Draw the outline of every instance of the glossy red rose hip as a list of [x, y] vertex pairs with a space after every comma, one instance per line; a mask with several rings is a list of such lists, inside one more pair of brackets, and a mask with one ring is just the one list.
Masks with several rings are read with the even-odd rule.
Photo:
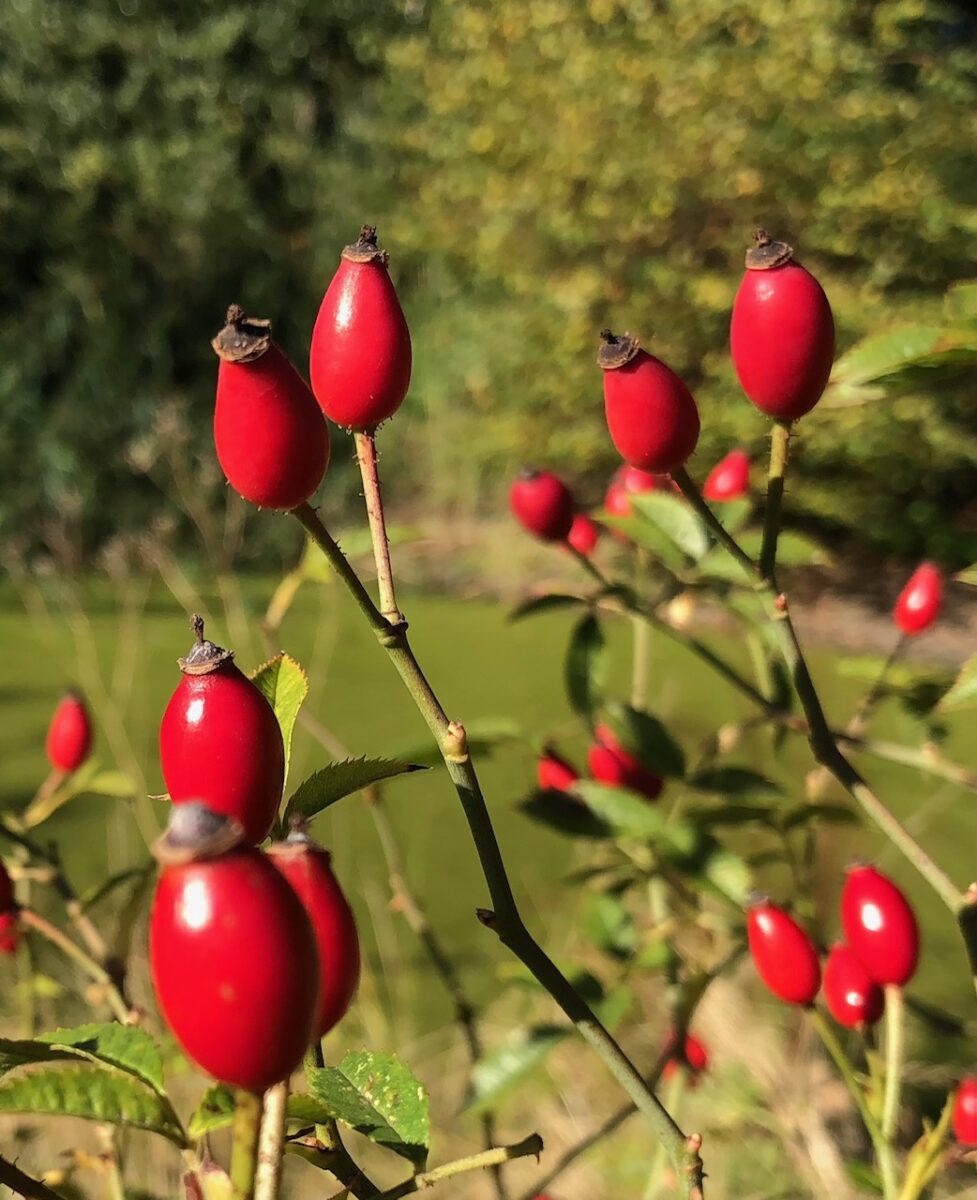
[[363, 226], [358, 242], [344, 249], [339, 266], [323, 298], [313, 330], [310, 353], [310, 373], [313, 392], [323, 412], [339, 426], [369, 432], [396, 412], [406, 396], [411, 377], [412, 351], [409, 329], [388, 271], [388, 255], [378, 247], [375, 227]]
[[846, 943], [879, 985], [905, 985], [915, 972], [919, 951], [919, 932], [914, 913], [902, 892], [887, 876], [871, 866], [855, 866], [848, 871], [841, 897], [841, 920]]
[[961, 1080], [956, 1093], [952, 1115], [952, 1125], [955, 1138], [962, 1145], [968, 1147], [977, 1147], [977, 1077], [971, 1076]]
[[316, 939], [320, 968], [318, 997], [313, 1032], [314, 1039], [319, 1040], [338, 1023], [348, 1010], [359, 982], [361, 962], [359, 941], [353, 913], [332, 870], [330, 854], [302, 834], [292, 834], [286, 841], [269, 847], [269, 858], [296, 892], [310, 919]]
[[738, 499], [748, 494], [750, 485], [750, 459], [745, 451], [738, 449], [732, 451], [716, 464], [707, 477], [703, 487], [703, 494], [706, 499], [715, 502], [725, 502]]
[[198, 640], [186, 658], [179, 660], [183, 676], [166, 707], [160, 727], [160, 759], [165, 785], [174, 804], [199, 800], [221, 815], [234, 818], [244, 827], [246, 839], [254, 845], [268, 836], [282, 799], [285, 765], [284, 745], [280, 727], [271, 705], [254, 684], [234, 665], [233, 654], [204, 640], [202, 619], [194, 618]]
[[600, 526], [586, 514], [579, 513], [574, 516], [567, 539], [568, 545], [579, 553], [588, 556], [597, 546], [601, 532]]
[[872, 1025], [882, 1016], [884, 1009], [884, 993], [855, 954], [845, 944], [837, 944], [831, 949], [825, 965], [823, 982], [825, 1002], [831, 1014], [838, 1023], [848, 1028], [855, 1028]]
[[747, 920], [748, 943], [752, 960], [763, 982], [774, 995], [788, 1003], [807, 1006], [813, 1003], [821, 984], [821, 971], [817, 950], [810, 936], [786, 911], [764, 899], [750, 908]]
[[329, 460], [330, 444], [327, 426], [306, 383], [271, 338], [271, 325], [267, 320], [246, 317], [239, 305], [229, 308], [226, 327], [211, 342], [220, 359], [214, 419], [214, 439], [218, 460], [230, 485], [245, 499], [260, 507], [287, 511], [306, 502], [320, 486]]
[[550, 750], [540, 756], [537, 763], [537, 779], [538, 787], [542, 790], [564, 791], [573, 786], [579, 778], [579, 774], [569, 763], [554, 752]]
[[894, 610], [894, 620], [903, 634], [914, 637], [930, 628], [939, 616], [942, 606], [944, 584], [941, 569], [933, 562], [924, 562], [914, 572], [899, 595]]
[[609, 786], [626, 788], [644, 795], [649, 800], [655, 800], [663, 790], [664, 784], [662, 778], [646, 768], [640, 761], [623, 746], [609, 727], [601, 724], [595, 728], [596, 741], [589, 747], [587, 759], [589, 772], [592, 778]]
[[693, 396], [681, 378], [664, 363], [642, 349], [634, 338], [604, 330], [601, 335], [603, 343], [597, 359], [602, 369], [606, 421], [615, 447], [628, 464], [645, 471], [668, 472], [682, 466], [695, 449], [700, 429], [698, 410]]
[[217, 858], [165, 867], [158, 882], [150, 917], [149, 942], [151, 974], [158, 1003], [167, 1024], [188, 1057], [218, 1081], [259, 1093], [296, 1070], [312, 1038], [319, 977], [316, 943], [310, 921], [295, 891], [260, 850], [243, 846]]
[[773, 240], [761, 229], [755, 236], [756, 245], [746, 254], [747, 268], [734, 301], [730, 331], [730, 342], [734, 366], [743, 390], [756, 407], [773, 418], [788, 421], [801, 417], [816, 405], [828, 383], [836, 347], [834, 322], [829, 302], [816, 278], [793, 259], [793, 248]]
[[524, 470], [510, 488], [510, 508], [522, 527], [543, 541], [565, 541], [571, 530], [575, 513], [574, 500], [569, 490], [555, 474], [546, 471]]
[[93, 739], [93, 731], [90, 717], [82, 696], [77, 691], [69, 691], [60, 700], [51, 719], [46, 738], [46, 750], [48, 761], [54, 770], [70, 773], [78, 769], [88, 759]]

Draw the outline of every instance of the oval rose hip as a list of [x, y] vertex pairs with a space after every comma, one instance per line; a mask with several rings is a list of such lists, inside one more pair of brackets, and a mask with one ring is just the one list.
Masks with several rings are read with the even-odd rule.
[[571, 787], [579, 779], [579, 775], [572, 765], [551, 750], [546, 750], [540, 757], [537, 763], [537, 779], [538, 787], [542, 790], [564, 791]]
[[514, 515], [527, 531], [544, 541], [565, 541], [571, 529], [575, 512], [574, 500], [568, 488], [551, 472], [528, 469], [522, 472], [510, 489], [510, 506]]
[[649, 800], [655, 800], [663, 790], [664, 782], [660, 777], [648, 769], [621, 744], [610, 727], [600, 724], [595, 729], [596, 740], [588, 750], [588, 768], [592, 778], [609, 786], [626, 788], [644, 795]]
[[310, 373], [313, 392], [323, 412], [339, 426], [369, 432], [396, 412], [406, 395], [411, 378], [412, 352], [409, 329], [388, 271], [388, 255], [378, 247], [375, 227], [363, 226], [358, 241], [342, 251], [341, 262], [323, 298], [313, 330], [310, 353]]
[[734, 301], [730, 331], [730, 342], [734, 366], [743, 390], [756, 407], [775, 419], [789, 421], [803, 416], [817, 404], [827, 384], [834, 358], [835, 334], [833, 317], [826, 295], [815, 277], [793, 259], [793, 249], [784, 243], [773, 241], [765, 231], [757, 230], [754, 247], [747, 252], [745, 272]]
[[852, 950], [844, 944], [837, 944], [830, 951], [824, 969], [824, 998], [830, 1013], [839, 1024], [848, 1028], [856, 1028], [874, 1024], [884, 1014], [884, 993]]
[[881, 985], [905, 985], [914, 974], [918, 959], [919, 947], [918, 926], [912, 909], [902, 892], [888, 877], [873, 867], [861, 865], [848, 870], [841, 898], [841, 919], [846, 942], [874, 980]]
[[567, 539], [568, 545], [581, 554], [588, 555], [594, 550], [599, 540], [601, 531], [600, 526], [587, 515], [579, 512], [574, 516]]
[[968, 1147], [977, 1146], [977, 1077], [970, 1076], [960, 1081], [955, 1097], [952, 1118], [954, 1135], [959, 1143]]
[[71, 690], [63, 696], [56, 707], [47, 732], [46, 751], [49, 762], [54, 770], [69, 773], [78, 769], [88, 757], [93, 739], [91, 720], [83, 698], [79, 692]]
[[272, 845], [268, 851], [271, 862], [294, 889], [310, 919], [316, 940], [320, 967], [318, 996], [313, 1032], [314, 1039], [319, 1040], [340, 1021], [348, 1009], [359, 982], [361, 961], [359, 940], [353, 913], [332, 870], [330, 854], [303, 833], [293, 833], [283, 842]]
[[749, 909], [747, 921], [748, 942], [751, 957], [761, 978], [769, 990], [780, 999], [788, 1003], [807, 1006], [813, 1003], [820, 987], [821, 973], [817, 951], [811, 937], [787, 912], [766, 900], [761, 900]]
[[271, 338], [271, 323], [263, 319], [246, 317], [239, 305], [229, 307], [226, 326], [211, 342], [220, 360], [214, 419], [214, 439], [218, 460], [230, 485], [245, 499], [260, 507], [287, 511], [306, 502], [320, 486], [329, 460], [330, 446], [328, 429], [306, 383]]
[[682, 379], [664, 363], [642, 349], [636, 339], [626, 334], [618, 336], [604, 329], [601, 333], [602, 343], [597, 362], [602, 369], [606, 420], [613, 443], [627, 463], [644, 471], [669, 472], [683, 465], [695, 448], [700, 430], [699, 416], [694, 398]]
[[284, 742], [275, 712], [260, 690], [233, 664], [233, 654], [205, 640], [203, 619], [193, 618], [197, 641], [187, 656], [179, 661], [183, 677], [168, 703], [160, 726], [160, 753], [163, 778], [173, 804], [199, 800], [219, 814], [233, 818], [244, 827], [246, 839], [254, 845], [268, 836], [282, 798], [285, 767]]
[[732, 451], [716, 464], [707, 477], [703, 487], [703, 496], [708, 500], [715, 502], [725, 502], [740, 498], [748, 494], [750, 483], [750, 459], [745, 451], [738, 449]]
[[188, 1057], [218, 1081], [259, 1093], [293, 1073], [311, 1042], [318, 986], [317, 947], [310, 921], [295, 891], [259, 850], [242, 846], [219, 857], [164, 867], [158, 883], [150, 917], [149, 942], [151, 974], [157, 999], [166, 1022]]
[[941, 610], [943, 595], [943, 577], [940, 568], [933, 562], [924, 562], [914, 572], [899, 595], [894, 610], [894, 619], [901, 632], [908, 636], [915, 636], [925, 631], [935, 622]]

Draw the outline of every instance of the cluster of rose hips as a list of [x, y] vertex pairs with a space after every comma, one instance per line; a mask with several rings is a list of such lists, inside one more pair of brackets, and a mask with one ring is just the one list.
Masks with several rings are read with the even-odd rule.
[[[151, 969], [161, 1011], [187, 1055], [218, 1080], [259, 1092], [292, 1074], [311, 1042], [319, 1040], [346, 1012], [358, 982], [361, 955], [352, 913], [331, 869], [329, 855], [299, 829], [264, 852], [256, 848], [271, 832], [282, 802], [286, 757], [279, 722], [264, 695], [234, 666], [232, 654], [205, 640], [200, 621], [195, 646], [180, 663], [184, 677], [167, 706], [160, 729], [161, 767], [175, 811], [158, 851], [163, 868], [154, 900], [150, 930]], [[212, 344], [220, 360], [214, 419], [215, 448], [227, 480], [244, 498], [261, 507], [288, 511], [306, 503], [320, 486], [329, 460], [330, 438], [324, 415], [342, 427], [370, 434], [401, 405], [410, 382], [412, 342], [373, 227], [363, 227], [358, 242], [344, 249], [339, 267], [324, 296], [313, 331], [310, 358], [311, 389], [273, 340], [268, 320], [248, 317], [236, 304]]]

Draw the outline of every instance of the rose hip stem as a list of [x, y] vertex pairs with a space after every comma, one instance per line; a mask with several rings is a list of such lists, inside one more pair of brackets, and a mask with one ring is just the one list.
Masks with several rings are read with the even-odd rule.
[[404, 618], [397, 605], [389, 549], [378, 469], [375, 432], [356, 431], [355, 436], [356, 454], [364, 489], [364, 495], [374, 551], [381, 614], [392, 625], [404, 624]]
[[260, 1124], [262, 1113], [262, 1103], [261, 1096], [243, 1089], [234, 1089], [235, 1105], [232, 1127], [232, 1149], [230, 1166], [231, 1200], [253, 1200], [254, 1194]]
[[600, 1057], [649, 1122], [658, 1139], [666, 1143], [675, 1172], [688, 1182], [688, 1195], [700, 1197], [703, 1175], [699, 1139], [687, 1139], [628, 1057], [571, 984], [529, 933], [515, 902], [495, 832], [469, 753], [463, 726], [449, 720], [409, 646], [405, 624], [395, 626], [385, 619], [317, 514], [307, 503], [292, 512], [315, 541], [351, 594], [395, 666], [436, 741], [465, 812], [495, 911], [480, 913], [481, 920], [496, 932], [501, 941], [526, 965]]

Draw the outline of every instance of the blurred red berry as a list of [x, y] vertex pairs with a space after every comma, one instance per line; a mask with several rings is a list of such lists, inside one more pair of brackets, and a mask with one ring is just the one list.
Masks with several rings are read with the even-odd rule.
[[732, 451], [716, 464], [707, 477], [703, 487], [703, 494], [706, 499], [715, 502], [723, 502], [735, 500], [748, 494], [750, 483], [750, 459], [745, 451], [738, 449]]
[[970, 1076], [961, 1080], [956, 1093], [952, 1117], [954, 1135], [959, 1143], [968, 1147], [977, 1147], [977, 1076]]
[[785, 910], [763, 899], [751, 907], [748, 913], [747, 926], [749, 948], [752, 959], [761, 978], [769, 990], [780, 999], [788, 1003], [807, 1006], [813, 1003], [820, 987], [821, 973], [817, 950], [810, 936]]
[[19, 942], [19, 932], [17, 914], [13, 911], [0, 913], [0, 954], [10, 955], [16, 952]]
[[913, 910], [901, 891], [887, 876], [870, 866], [856, 866], [848, 871], [841, 898], [841, 921], [847, 944], [877, 984], [904, 986], [915, 972], [919, 951], [919, 931]]
[[839, 1024], [848, 1028], [855, 1028], [872, 1025], [882, 1016], [885, 1004], [883, 991], [871, 976], [859, 958], [845, 944], [837, 944], [830, 951], [824, 969], [824, 998], [830, 1013]]
[[[703, 1043], [691, 1033], [686, 1033], [683, 1055], [675, 1054], [666, 1061], [661, 1077], [666, 1080], [672, 1078], [681, 1066], [685, 1066], [693, 1077], [706, 1070], [709, 1063], [709, 1055]], [[668, 1035], [665, 1045], [665, 1051], [677, 1051], [677, 1031], [671, 1030]]]
[[589, 555], [595, 548], [600, 538], [601, 528], [595, 521], [586, 514], [579, 513], [574, 516], [567, 539], [568, 544], [580, 554]]
[[59, 702], [52, 717], [47, 734], [46, 751], [49, 762], [54, 769], [67, 773], [77, 770], [88, 757], [93, 739], [92, 724], [83, 698], [79, 692], [73, 690], [66, 693]]
[[571, 529], [575, 511], [573, 498], [569, 490], [555, 474], [545, 471], [525, 470], [513, 484], [510, 491], [510, 506], [517, 519], [527, 531], [544, 541], [565, 541]]
[[764, 230], [757, 230], [756, 244], [746, 255], [747, 268], [734, 301], [730, 331], [731, 350], [734, 366], [743, 390], [756, 407], [773, 418], [788, 421], [801, 417], [815, 407], [827, 384], [834, 358], [835, 332], [832, 311], [821, 285], [806, 269], [793, 260], [793, 248], [770, 239]]
[[932, 562], [924, 562], [914, 572], [899, 595], [894, 610], [894, 620], [901, 631], [908, 636], [918, 635], [932, 626], [941, 611], [943, 595], [943, 577], [940, 568]]
[[636, 340], [628, 335], [618, 336], [604, 329], [598, 363], [604, 372], [603, 383], [606, 418], [612, 441], [624, 460], [632, 466], [648, 471], [669, 472], [683, 465], [695, 448], [699, 436], [700, 422], [695, 400], [682, 379], [664, 363], [640, 348]]
[[665, 784], [660, 777], [642, 765], [638, 759], [623, 747], [609, 727], [605, 725], [598, 725], [595, 731], [596, 740], [588, 749], [588, 768], [592, 778], [609, 786], [626, 788], [644, 795], [649, 800], [657, 799]]
[[540, 790], [566, 791], [580, 778], [578, 772], [566, 761], [550, 749], [542, 754], [537, 763], [537, 780]]

